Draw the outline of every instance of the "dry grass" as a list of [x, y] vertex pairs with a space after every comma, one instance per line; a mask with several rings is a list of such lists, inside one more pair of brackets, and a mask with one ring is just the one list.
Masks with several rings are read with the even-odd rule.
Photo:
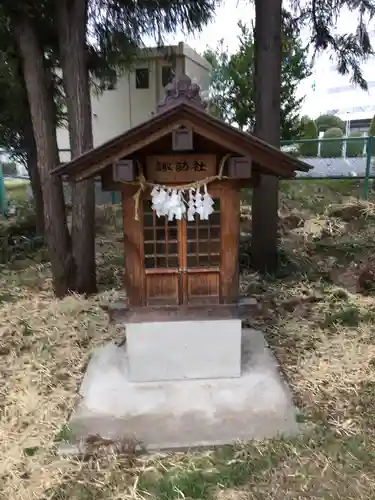
[[28, 180], [20, 179], [11, 179], [7, 178], [5, 181], [5, 185], [6, 195], [7, 199], [11, 199], [14, 201], [21, 202], [28, 199], [28, 188], [30, 184]]
[[[255, 499], [370, 499], [375, 497], [375, 294], [358, 294], [356, 286], [361, 265], [370, 259], [375, 243], [375, 207], [370, 203], [360, 203], [352, 199], [353, 185], [340, 186], [340, 195], [330, 187], [301, 182], [283, 188], [281, 207], [282, 265], [278, 276], [261, 278], [247, 269], [243, 270], [241, 287], [243, 292], [258, 299], [260, 306], [251, 315], [251, 324], [264, 329], [290, 383], [308, 429], [304, 436], [291, 440], [279, 440], [226, 447], [211, 452], [138, 457], [108, 455], [98, 450], [84, 461], [59, 459], [55, 453], [56, 442], [68, 432], [65, 422], [76, 401], [77, 388], [93, 348], [108, 339], [121, 339], [121, 332], [107, 326], [107, 317], [99, 305], [119, 297], [119, 270], [121, 266], [121, 244], [116, 216], [111, 216], [113, 226], [98, 237], [98, 253], [100, 293], [91, 300], [73, 296], [61, 301], [55, 300], [51, 291], [49, 269], [41, 251], [30, 260], [17, 260], [0, 272], [0, 420], [0, 499], [86, 500], [158, 498], [167, 500], [180, 498], [232, 500]], [[108, 220], [108, 213], [101, 213], [102, 221]]]

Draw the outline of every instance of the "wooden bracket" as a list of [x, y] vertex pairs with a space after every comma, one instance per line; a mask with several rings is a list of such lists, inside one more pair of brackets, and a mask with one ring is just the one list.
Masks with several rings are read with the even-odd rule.
[[113, 180], [116, 182], [121, 181], [128, 182], [136, 181], [135, 163], [132, 159], [126, 159], [124, 160], [120, 160], [113, 164]]
[[173, 151], [189, 151], [193, 150], [193, 129], [185, 127], [180, 128], [172, 131], [172, 147]]

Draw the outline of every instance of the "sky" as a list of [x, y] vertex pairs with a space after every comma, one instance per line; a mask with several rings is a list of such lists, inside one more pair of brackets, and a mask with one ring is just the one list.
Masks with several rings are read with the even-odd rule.
[[254, 10], [250, 3], [250, 0], [224, 0], [222, 4], [217, 10], [214, 21], [204, 28], [202, 32], [185, 38], [181, 32], [166, 39], [166, 43], [171, 43], [183, 41], [200, 53], [204, 52], [207, 47], [214, 48], [218, 45], [221, 39], [224, 39], [224, 45], [228, 48], [229, 52], [234, 52], [238, 44], [238, 20], [250, 24], [254, 17]]
[[[340, 76], [335, 69], [331, 53], [325, 53], [316, 59], [312, 76], [301, 84], [299, 90], [299, 96], [306, 96], [301, 113], [314, 117], [328, 110], [336, 109], [343, 110], [341, 115], [347, 114], [350, 107], [357, 109], [356, 119], [364, 112], [366, 114], [365, 109], [370, 102], [375, 102], [375, 85], [373, 91], [368, 93], [353, 87], [348, 91], [334, 96], [330, 90], [332, 87], [349, 88], [351, 85], [349, 76]], [[254, 18], [254, 10], [249, 0], [225, 0], [216, 13], [214, 21], [204, 28], [202, 32], [193, 36], [184, 37], [182, 32], [168, 38], [166, 43], [176, 43], [180, 41], [184, 41], [201, 54], [207, 47], [216, 48], [222, 38], [225, 46], [231, 54], [238, 47], [238, 36], [239, 32], [238, 25], [239, 20], [250, 25]], [[340, 33], [352, 32], [354, 26], [353, 19], [354, 14], [344, 10], [340, 17], [337, 28]], [[364, 65], [365, 79], [373, 79], [375, 84], [375, 58]], [[303, 40], [308, 40], [308, 32], [302, 32]], [[368, 30], [375, 30], [375, 21], [373, 21]], [[358, 111], [358, 103], [362, 108], [363, 112]], [[375, 32], [373, 45], [375, 48]], [[315, 91], [312, 89], [315, 82]]]

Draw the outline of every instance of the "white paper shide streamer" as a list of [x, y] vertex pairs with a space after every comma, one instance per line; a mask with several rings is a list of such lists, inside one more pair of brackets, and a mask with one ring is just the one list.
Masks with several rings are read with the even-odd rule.
[[206, 183], [203, 187], [203, 194], [200, 188], [190, 188], [188, 192], [188, 201], [185, 200], [184, 189], [168, 188], [164, 186], [154, 186], [151, 193], [152, 203], [152, 208], [158, 217], [167, 216], [169, 221], [183, 219], [186, 214], [188, 221], [193, 221], [197, 213], [201, 220], [208, 220], [214, 209], [214, 202], [207, 190]]

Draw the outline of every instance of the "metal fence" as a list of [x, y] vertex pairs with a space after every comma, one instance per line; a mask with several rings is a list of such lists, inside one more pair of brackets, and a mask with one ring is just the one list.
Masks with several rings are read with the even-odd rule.
[[[341, 179], [363, 179], [361, 195], [364, 199], [368, 199], [370, 180], [375, 178], [373, 167], [375, 163], [375, 137], [365, 137], [348, 137], [281, 141], [281, 149], [289, 154], [298, 157], [313, 167], [309, 172], [297, 172], [296, 180]], [[5, 214], [7, 206], [7, 184], [18, 181], [28, 183], [28, 176], [8, 175], [3, 170], [4, 157], [9, 158], [10, 163], [17, 154], [21, 155], [23, 151], [9, 151], [0, 150], [0, 187], [0, 213]], [[96, 184], [96, 201], [98, 205], [112, 204], [119, 203], [119, 193], [102, 191], [100, 180]], [[70, 161], [70, 150], [60, 150], [60, 162]], [[66, 202], [69, 203], [71, 198], [71, 189], [67, 182], [64, 188]]]
[[[17, 159], [26, 152], [21, 150], [17, 151], [8, 151], [0, 149], [0, 214], [5, 215], [7, 211], [9, 198], [15, 199], [31, 195], [31, 189], [29, 185], [29, 177], [26, 171], [24, 174], [8, 172], [2, 167], [11, 164], [17, 164], [22, 168]], [[101, 185], [100, 179], [96, 179], [95, 186], [95, 196], [97, 205], [107, 205], [120, 203], [121, 198], [120, 193], [116, 192], [103, 191]], [[71, 185], [67, 182], [63, 182], [65, 202], [68, 206], [71, 202]], [[61, 163], [70, 161], [70, 150], [62, 149], [60, 152], [60, 159]], [[21, 193], [21, 196], [17, 196], [17, 192]]]
[[375, 164], [375, 137], [371, 136], [365, 136], [361, 137], [349, 137], [295, 140], [287, 141], [281, 141], [281, 148], [282, 150], [298, 157], [313, 167], [309, 172], [297, 172], [297, 179], [363, 179], [362, 192], [361, 194], [364, 199], [368, 199], [370, 179], [374, 179], [374, 175], [373, 164]]

